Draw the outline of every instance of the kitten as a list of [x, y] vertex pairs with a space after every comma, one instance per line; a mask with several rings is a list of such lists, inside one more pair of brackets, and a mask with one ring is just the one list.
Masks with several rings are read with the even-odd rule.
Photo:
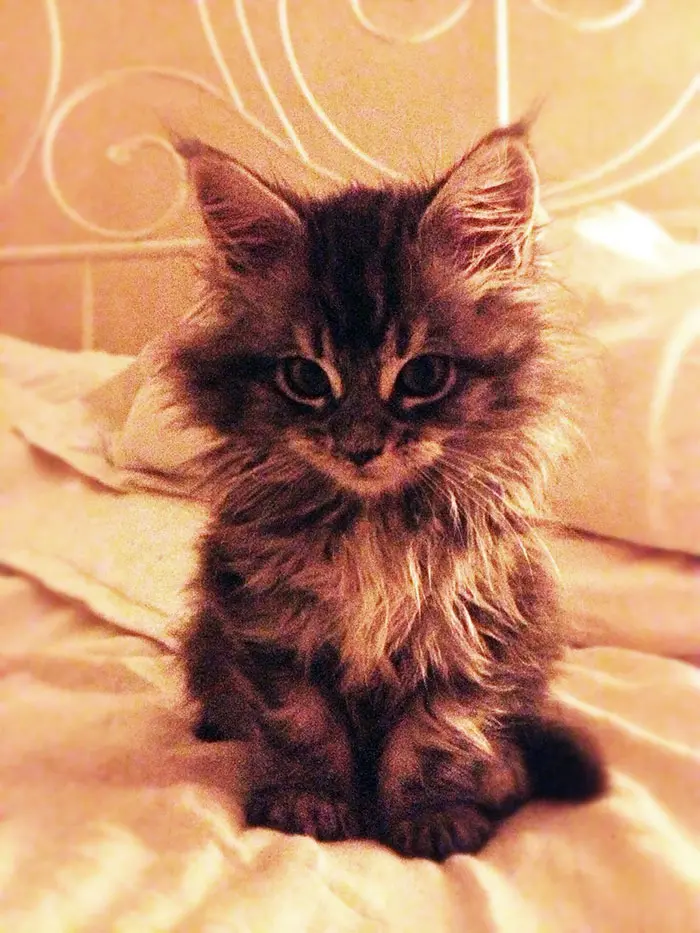
[[268, 182], [197, 140], [180, 143], [213, 246], [207, 271], [208, 299], [201, 321], [172, 353], [170, 372], [194, 422], [214, 428], [221, 440], [215, 462], [219, 485], [201, 547], [185, 653], [188, 687], [201, 712], [195, 734], [202, 740], [250, 739], [255, 766], [246, 812], [249, 823], [333, 841], [361, 835], [380, 839], [402, 854], [437, 859], [481, 848], [501, 819], [534, 795], [582, 801], [603, 791], [605, 773], [589, 740], [550, 718], [548, 682], [562, 648], [553, 576], [534, 529], [545, 473], [566, 447], [569, 340], [537, 249], [537, 180], [523, 125], [490, 133], [437, 182], [372, 188], [356, 185], [324, 198], [303, 198]]

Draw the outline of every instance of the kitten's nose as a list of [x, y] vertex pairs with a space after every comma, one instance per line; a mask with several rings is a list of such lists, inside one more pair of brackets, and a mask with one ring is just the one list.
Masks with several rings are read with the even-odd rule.
[[381, 445], [350, 451], [344, 451], [344, 456], [357, 466], [363, 466], [382, 454], [385, 445]]

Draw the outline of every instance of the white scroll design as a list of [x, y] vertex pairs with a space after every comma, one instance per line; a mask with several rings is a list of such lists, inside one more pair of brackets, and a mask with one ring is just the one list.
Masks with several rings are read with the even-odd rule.
[[465, 15], [472, 5], [473, 0], [464, 0], [456, 6], [454, 10], [443, 19], [438, 21], [430, 28], [422, 32], [405, 35], [398, 33], [389, 32], [375, 25], [370, 18], [364, 11], [362, 0], [349, 0], [351, 8], [359, 24], [369, 33], [376, 37], [388, 42], [406, 44], [421, 44], [439, 37], [453, 28]]
[[341, 131], [324, 110], [313, 93], [301, 69], [295, 50], [291, 35], [288, 12], [288, 0], [278, 0], [278, 21], [287, 60], [298, 87], [316, 117], [334, 138], [343, 146], [358, 158], [386, 176], [396, 179], [403, 179], [403, 175], [369, 154], [356, 145], [346, 134]]
[[[646, 169], [637, 172], [628, 178], [580, 195], [557, 200], [553, 199], [547, 202], [549, 210], [553, 213], [559, 213], [617, 197], [669, 173], [687, 162], [692, 158], [700, 154], [700, 139], [684, 148], [677, 153]], [[579, 187], [572, 184], [572, 188]]]
[[[155, 134], [138, 134], [111, 144], [106, 151], [106, 158], [125, 167], [138, 167], [138, 158], [151, 146], [170, 153], [177, 174], [172, 200], [157, 218], [146, 225], [117, 230], [95, 221], [70, 202], [58, 178], [54, 155], [57, 138], [73, 111], [110, 86], [139, 77], [184, 83], [234, 110], [258, 133], [320, 175], [340, 179], [332, 167], [316, 162], [273, 82], [250, 25], [245, 0], [231, 0], [231, 10], [258, 80], [285, 134], [274, 131], [248, 109], [218, 39], [208, 0], [194, 0], [202, 34], [222, 81], [222, 88], [191, 72], [177, 68], [150, 66], [123, 68], [101, 74], [70, 92], [56, 106], [63, 53], [58, 0], [44, 0], [50, 37], [50, 63], [45, 98], [38, 121], [7, 184], [16, 186], [40, 144], [43, 176], [54, 203], [76, 225], [97, 240], [85, 244], [0, 247], [0, 262], [37, 261], [51, 257], [74, 259], [76, 255], [126, 255], [146, 250], [155, 255], [165, 251], [188, 251], [195, 241], [184, 239], [152, 240], [181, 209], [186, 197], [184, 168], [167, 140]], [[548, 188], [548, 207], [555, 213], [621, 194], [677, 168], [700, 153], [700, 139], [674, 153], [620, 179], [613, 174], [631, 167], [688, 114], [700, 91], [700, 74], [695, 75], [667, 112], [629, 148], [608, 158], [604, 163]], [[336, 124], [321, 104], [304, 71], [294, 42], [289, 0], [276, 0], [276, 24], [289, 71], [300, 94], [316, 120], [348, 154], [388, 178], [404, 178], [400, 172], [365, 150]], [[468, 34], [468, 15], [474, 0], [462, 0], [429, 28], [413, 32], [388, 29], [375, 23], [367, 11], [368, 0], [348, 0], [349, 8], [359, 28], [376, 40], [410, 47], [431, 42], [460, 27]], [[618, 28], [643, 12], [645, 0], [624, 0], [610, 13], [593, 17], [575, 16], [568, 11], [564, 0], [529, 0], [541, 14], [560, 22], [562, 26], [585, 34]], [[510, 118], [510, 62], [512, 42], [512, 4], [507, 0], [493, 0], [496, 55], [497, 121], [505, 124]], [[270, 17], [270, 25], [275, 28], [275, 17]]]
[[551, 185], [549, 190], [552, 195], [562, 193], [578, 186], [596, 181], [600, 178], [626, 165], [656, 142], [681, 116], [689, 107], [696, 95], [700, 94], [700, 74], [696, 74], [673, 105], [659, 121], [636, 142], [626, 150], [585, 174], [580, 174], [574, 178], [560, 183]]
[[[554, 214], [621, 195], [672, 171], [700, 153], [700, 139], [664, 159], [619, 181], [591, 189], [591, 184], [634, 162], [665, 134], [689, 108], [700, 88], [700, 73], [694, 76], [665, 115], [632, 146], [608, 159], [603, 164], [547, 189], [548, 207]], [[339, 128], [320, 104], [302, 70], [292, 40], [288, 6], [289, 0], [278, 0], [279, 25], [287, 59], [297, 85], [317, 119], [346, 150], [387, 177], [401, 179], [403, 175], [362, 149]], [[497, 123], [504, 126], [511, 118], [510, 95], [510, 29], [509, 0], [494, 0], [495, 59]], [[593, 33], [619, 28], [644, 10], [646, 0], [627, 0], [609, 14], [593, 17], [577, 16], [547, 0], [530, 0], [531, 4], [540, 12], [581, 33]], [[463, 21], [472, 4], [467, 0], [456, 5], [452, 12], [425, 31], [408, 35], [391, 32], [377, 26], [366, 14], [361, 0], [349, 0], [350, 7], [359, 25], [372, 36], [386, 42], [401, 44], [419, 44], [431, 41], [444, 34]]]
[[700, 94], [700, 72], [694, 76], [669, 110], [636, 143], [589, 172], [580, 174], [566, 181], [548, 186], [549, 201], [548, 205], [553, 212], [566, 210], [614, 197], [670, 172], [700, 153], [700, 138], [664, 160], [617, 183], [596, 189], [591, 193], [562, 197], [567, 192], [583, 188], [628, 165], [650, 148], [678, 121]]
[[494, 7], [496, 90], [496, 99], [497, 121], [499, 126], [506, 126], [511, 121], [510, 93], [510, 65], [509, 34], [508, 0], [495, 0]]
[[62, 63], [62, 45], [59, 16], [56, 0], [44, 0], [44, 5], [46, 12], [50, 47], [49, 56], [49, 72], [46, 90], [43, 102], [37, 122], [26, 143], [16, 165], [2, 185], [3, 193], [13, 188], [20, 180], [37, 148], [47, 121], [50, 115], [55, 102], [61, 77]]
[[[248, 21], [243, 0], [234, 0], [236, 18], [243, 39], [259, 80], [297, 155], [304, 164], [319, 174], [337, 180], [341, 180], [341, 176], [312, 159], [309, 155], [302, 141], [288, 117], [261, 61]], [[242, 96], [235, 83], [214, 28], [209, 8], [208, 0], [195, 0], [197, 10], [205, 39], [235, 109], [244, 120], [281, 149], [288, 150], [290, 146], [284, 139], [271, 130], [246, 108]]]
[[[557, 19], [580, 32], [598, 32], [616, 28], [627, 22], [644, 8], [645, 0], [630, 0], [622, 4], [620, 8], [606, 15], [595, 17], [578, 17], [546, 0], [529, 0], [539, 11]], [[563, 7], [566, 0], [562, 0]]]
[[138, 76], [147, 76], [192, 84], [218, 99], [227, 101], [221, 92], [207, 81], [185, 71], [163, 67], [135, 66], [107, 72], [82, 85], [64, 99], [51, 115], [44, 133], [41, 154], [42, 169], [45, 180], [54, 201], [61, 211], [77, 225], [90, 233], [107, 238], [134, 240], [149, 236], [179, 213], [187, 197], [186, 172], [184, 165], [167, 139], [154, 134], [140, 134], [112, 144], [107, 150], [106, 155], [109, 160], [120, 165], [129, 165], [135, 154], [147, 147], [160, 147], [172, 156], [178, 178], [175, 195], [171, 203], [156, 220], [144, 227], [120, 230], [106, 227], [92, 221], [71, 205], [65, 197], [57, 178], [54, 162], [54, 149], [57, 137], [65, 121], [75, 109], [101, 90]]

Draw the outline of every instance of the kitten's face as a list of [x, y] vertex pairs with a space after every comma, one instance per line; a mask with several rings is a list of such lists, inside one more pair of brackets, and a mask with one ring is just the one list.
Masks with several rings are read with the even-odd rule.
[[335, 483], [360, 495], [375, 495], [405, 486], [422, 473], [443, 454], [443, 442], [449, 434], [448, 419], [441, 414], [452, 400], [453, 409], [459, 403], [456, 397], [462, 390], [462, 362], [445, 352], [451, 348], [429, 345], [425, 326], [416, 329], [402, 342], [395, 326], [388, 327], [378, 346], [336, 347], [329, 328], [322, 328], [318, 356], [314, 351], [314, 342], [302, 327], [298, 328], [299, 352], [278, 361], [275, 371], [275, 386], [289, 404], [289, 425], [283, 436], [290, 450], [330, 477]]
[[191, 162], [205, 218], [218, 248], [215, 276], [220, 303], [215, 326], [183, 357], [201, 416], [229, 436], [244, 438], [253, 450], [282, 452], [292, 478], [309, 466], [336, 485], [366, 499], [421, 482], [431, 483], [442, 468], [455, 477], [505, 443], [514, 443], [536, 401], [546, 327], [538, 301], [536, 268], [531, 255], [535, 185], [530, 159], [520, 141], [498, 134], [491, 144], [482, 144], [446, 178], [434, 186], [379, 190], [356, 187], [326, 199], [301, 201], [285, 197], [209, 150], [198, 149]]

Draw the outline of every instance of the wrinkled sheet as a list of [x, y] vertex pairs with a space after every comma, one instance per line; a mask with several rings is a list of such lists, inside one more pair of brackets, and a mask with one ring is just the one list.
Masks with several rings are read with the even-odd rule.
[[566, 705], [598, 735], [612, 770], [612, 790], [602, 800], [579, 807], [535, 803], [511, 818], [478, 857], [454, 856], [441, 866], [420, 860], [405, 860], [374, 842], [319, 844], [311, 839], [244, 827], [242, 815], [246, 746], [238, 743], [202, 744], [191, 738], [172, 655], [151, 640], [122, 631], [24, 578], [0, 575], [1, 670], [0, 843], [0, 930], [15, 933], [201, 933], [257, 933], [375, 931], [478, 933], [693, 933], [700, 929], [700, 672], [689, 664], [617, 648], [579, 649], [565, 663], [559, 691]]

